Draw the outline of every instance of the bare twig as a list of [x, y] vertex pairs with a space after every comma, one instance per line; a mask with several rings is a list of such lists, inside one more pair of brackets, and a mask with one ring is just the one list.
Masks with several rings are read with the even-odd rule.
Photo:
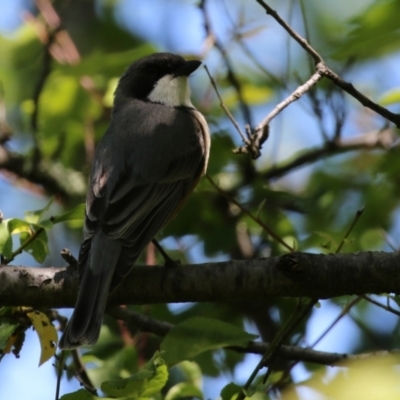
[[366, 295], [362, 295], [358, 297], [360, 297], [377, 306], [395, 315], [400, 317], [400, 312], [392, 307], [388, 305], [386, 306], [376, 301], [370, 297]]
[[60, 390], [61, 384], [62, 372], [64, 368], [65, 354], [65, 352], [61, 352], [60, 356], [56, 355], [55, 356], [56, 361], [55, 365], [54, 365], [57, 371], [57, 379], [55, 395], [55, 400], [59, 400]]
[[81, 384], [86, 390], [92, 394], [97, 396], [97, 392], [96, 388], [91, 381], [89, 375], [88, 375], [84, 364], [83, 363], [79, 353], [77, 349], [75, 349], [71, 351], [72, 358], [75, 365], [76, 372], [75, 376]]
[[323, 76], [329, 79], [342, 89], [359, 101], [363, 105], [369, 108], [395, 124], [400, 129], [400, 114], [392, 113], [387, 109], [378, 105], [356, 89], [352, 84], [341, 79], [335, 72], [328, 68], [320, 54], [301, 36], [296, 32], [280, 17], [278, 13], [262, 0], [256, 0], [265, 10], [270, 15], [285, 29], [313, 59], [318, 73]]
[[227, 115], [240, 135], [243, 141], [246, 145], [249, 145], [250, 143], [244, 134], [241, 130], [238, 123], [228, 109], [223, 101], [218, 89], [216, 83], [214, 79], [210, 73], [208, 68], [205, 64], [204, 67], [209, 77], [211, 83], [217, 95], [220, 102], [220, 105]]
[[357, 210], [356, 214], [349, 228], [344, 236], [341, 241], [338, 247], [335, 252], [336, 252], [336, 254], [340, 253], [341, 250], [351, 232], [361, 216], [364, 210], [364, 208], [360, 208], [362, 209]]
[[78, 260], [76, 259], [68, 248], [63, 248], [60, 253], [61, 257], [68, 263], [68, 265], [74, 269], [76, 269], [78, 265]]
[[258, 224], [277, 242], [284, 246], [288, 250], [293, 253], [294, 249], [290, 246], [281, 238], [258, 217], [254, 216], [251, 212], [246, 209], [237, 201], [231, 196], [223, 190], [213, 181], [211, 177], [207, 173], [206, 177], [214, 188], [223, 196], [229, 201], [236, 205], [243, 212], [247, 215], [254, 221]]
[[245, 100], [243, 96], [241, 85], [234, 72], [232, 65], [230, 61], [226, 50], [222, 44], [217, 38], [212, 30], [211, 25], [206, 8], [206, 0], [201, 0], [199, 6], [199, 7], [202, 12], [204, 20], [204, 26], [208, 37], [212, 37], [214, 41], [214, 46], [220, 53], [225, 63], [227, 70], [227, 78], [236, 91], [241, 109], [245, 120], [248, 126], [252, 127], [252, 121], [250, 109]]
[[308, 314], [316, 303], [318, 302], [318, 299], [311, 299], [303, 308], [299, 303], [295, 311], [275, 337], [248, 379], [243, 387], [243, 390], [237, 395], [237, 400], [245, 400], [245, 391], [248, 390], [259, 372], [264, 366], [269, 366], [268, 370], [263, 380], [265, 382], [268, 378], [272, 370], [270, 367], [273, 361], [278, 355], [279, 349], [288, 338], [291, 333]]
[[255, 129], [253, 134], [251, 137], [251, 148], [240, 148], [238, 152], [242, 153], [245, 152], [250, 151], [254, 159], [260, 155], [260, 149], [262, 148], [262, 144], [265, 142], [268, 137], [269, 130], [268, 128], [269, 124], [273, 118], [279, 114], [283, 109], [293, 102], [297, 100], [314, 86], [321, 78], [322, 80], [322, 76], [319, 72], [315, 72], [310, 78], [307, 82], [297, 88], [293, 93], [280, 103], [265, 117], [263, 121], [259, 123]]

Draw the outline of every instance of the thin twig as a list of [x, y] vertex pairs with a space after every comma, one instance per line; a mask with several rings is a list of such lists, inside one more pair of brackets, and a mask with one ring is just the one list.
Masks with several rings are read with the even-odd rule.
[[[318, 81], [322, 79], [322, 75], [318, 72], [316, 72], [302, 85], [299, 86], [295, 91], [279, 104], [259, 123], [255, 129], [255, 134], [258, 134], [264, 130], [264, 127], [268, 125], [275, 116], [279, 114], [282, 110], [292, 103], [297, 100], [314, 86], [318, 83]], [[261, 137], [259, 142], [263, 143], [263, 137]]]
[[354, 299], [343, 308], [339, 314], [331, 323], [320, 335], [311, 345], [310, 348], [314, 348], [329, 332], [344, 316], [348, 314], [352, 307], [359, 303], [362, 299], [362, 296], [358, 296]]
[[201, 0], [199, 6], [200, 10], [202, 11], [204, 22], [204, 26], [208, 37], [212, 37], [214, 41], [214, 46], [220, 53], [225, 63], [227, 71], [227, 80], [229, 81], [236, 91], [241, 109], [245, 120], [248, 126], [252, 127], [252, 121], [250, 109], [245, 100], [243, 96], [241, 85], [235, 74], [231, 63], [226, 50], [222, 44], [217, 38], [213, 31], [212, 32], [211, 24], [206, 8], [206, 0]]
[[208, 174], [205, 175], [213, 187], [223, 196], [229, 201], [236, 205], [243, 212], [247, 215], [254, 221], [258, 224], [276, 241], [282, 245], [291, 252], [296, 251], [290, 246], [281, 238], [259, 218], [255, 216], [231, 196], [218, 186]]
[[55, 355], [56, 362], [55, 366], [57, 370], [57, 379], [55, 396], [55, 400], [59, 400], [61, 382], [62, 374], [62, 372], [64, 368], [65, 356], [65, 352], [63, 351], [62, 350], [60, 356]]
[[10, 258], [8, 259], [4, 259], [3, 262], [4, 264], [8, 264], [14, 260], [16, 256], [22, 253], [24, 249], [38, 237], [45, 229], [41, 227], [36, 231], [19, 247], [14, 251], [12, 253]]
[[342, 89], [359, 101], [361, 104], [377, 113], [395, 124], [400, 129], [400, 114], [392, 113], [387, 109], [378, 105], [356, 89], [352, 84], [341, 79], [335, 72], [328, 68], [320, 54], [300, 35], [296, 32], [280, 17], [278, 13], [262, 0], [256, 0], [265, 10], [270, 15], [274, 18], [313, 59], [318, 73], [324, 76], [333, 82]]
[[345, 242], [348, 237], [364, 211], [364, 207], [357, 211], [355, 216], [354, 219], [345, 235], [341, 241], [335, 253], [338, 254], [341, 250]]
[[389, 306], [385, 306], [382, 304], [374, 300], [368, 296], [366, 295], [362, 295], [358, 297], [360, 297], [377, 306], [385, 310], [394, 314], [395, 315], [400, 317], [400, 312]]
[[250, 152], [253, 158], [257, 158], [261, 155], [260, 151], [264, 142], [268, 139], [269, 133], [269, 124], [273, 118], [274, 118], [284, 109], [293, 102], [297, 100], [307, 92], [322, 79], [322, 76], [318, 71], [312, 75], [308, 81], [301, 85], [291, 94], [274, 108], [257, 126], [254, 131], [250, 136], [250, 145], [242, 146], [235, 150], [236, 153], [243, 153]]
[[211, 83], [217, 95], [220, 102], [220, 105], [227, 115], [240, 135], [243, 141], [246, 145], [249, 145], [250, 143], [244, 134], [241, 130], [238, 123], [228, 109], [223, 101], [218, 89], [216, 83], [214, 79], [210, 73], [208, 68], [205, 64], [204, 67], [209, 77]]
[[[343, 317], [349, 313], [350, 309], [362, 300], [362, 296], [358, 296], [344, 308], [342, 309], [340, 313], [335, 319], [324, 331], [310, 347], [313, 348], [327, 335], [340, 320]], [[344, 236], [335, 253], [338, 254], [349, 235], [358, 221], [361, 216], [364, 209], [358, 210], [352, 223], [347, 231]], [[296, 366], [298, 362], [294, 362], [286, 369], [279, 382], [283, 382], [288, 377], [291, 370]]]
[[[271, 365], [272, 361], [277, 357], [279, 348], [303, 319], [311, 310], [318, 301], [318, 299], [311, 299], [308, 303], [304, 308], [298, 311], [299, 305], [289, 319], [278, 333], [257, 365], [243, 387], [243, 390], [237, 395], [237, 400], [245, 400], [245, 391], [248, 390], [256, 377], [258, 373], [267, 363]], [[263, 381], [265, 382], [269, 376], [272, 371], [270, 367], [269, 367]]]
[[75, 349], [71, 351], [72, 358], [75, 365], [76, 371], [76, 372], [75, 376], [78, 380], [84, 387], [84, 388], [92, 394], [97, 396], [97, 392], [96, 388], [91, 381], [88, 375], [85, 367], [82, 361], [79, 353], [77, 349]]

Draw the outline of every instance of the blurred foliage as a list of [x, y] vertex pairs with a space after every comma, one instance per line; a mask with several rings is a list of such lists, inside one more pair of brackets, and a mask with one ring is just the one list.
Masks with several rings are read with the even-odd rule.
[[[208, 174], [227, 196], [219, 194], [207, 179], [203, 179], [180, 213], [160, 235], [172, 256], [184, 262], [194, 262], [274, 256], [286, 253], [286, 248], [271, 239], [255, 219], [259, 219], [290, 245], [301, 251], [335, 253], [359, 209], [365, 210], [344, 242], [342, 252], [389, 250], [386, 240], [392, 232], [399, 232], [400, 190], [400, 157], [398, 144], [389, 148], [339, 153], [333, 158], [324, 153], [302, 174], [295, 167], [282, 175], [273, 175], [278, 168], [296, 160], [312, 148], [328, 145], [339, 137], [347, 139], [382, 128], [382, 120], [338, 92], [330, 82], [321, 81], [317, 88], [284, 111], [271, 125], [271, 138], [263, 145], [263, 158], [254, 163], [247, 155], [233, 155], [232, 150], [241, 141], [223, 112], [206, 76], [200, 73], [193, 78], [194, 103], [206, 116], [212, 132], [212, 144]], [[109, 124], [114, 89], [118, 78], [127, 66], [135, 60], [160, 49], [159, 44], [147, 41], [123, 27], [115, 11], [121, 3], [114, 1], [73, 1], [57, 0], [52, 3], [63, 24], [55, 30], [48, 25], [45, 13], [35, 10], [13, 34], [0, 38], [0, 105], [5, 102], [6, 110], [0, 110], [0, 128], [7, 122], [12, 130], [11, 138], [0, 146], [22, 155], [35, 167], [35, 143], [47, 165], [62, 166], [88, 175], [95, 146]], [[243, 345], [255, 336], [245, 332], [249, 326], [258, 331], [263, 341], [270, 342], [295, 308], [294, 300], [278, 299], [256, 304], [248, 299], [238, 299], [236, 304], [189, 304], [181, 307], [165, 305], [128, 306], [132, 309], [175, 325], [164, 340], [143, 332], [126, 339], [126, 328], [106, 316], [99, 343], [83, 352], [82, 359], [91, 381], [109, 397], [130, 399], [151, 398], [171, 400], [181, 398], [206, 398], [207, 390], [202, 383], [203, 376], [228, 377], [228, 384], [219, 390], [222, 400], [234, 399], [241, 388], [234, 375], [246, 356], [220, 348], [229, 344]], [[350, 4], [314, 0], [307, 2], [274, 2], [276, 10], [303, 34], [306, 26], [311, 44], [346, 78], [355, 79], [369, 96], [398, 111], [399, 97], [399, 76], [387, 77], [385, 63], [394, 62], [400, 38], [400, 2], [396, 0], [357, 2]], [[310, 62], [297, 45], [287, 45], [288, 37], [257, 5], [245, 0], [231, 0], [224, 11], [210, 5], [211, 19], [227, 51], [243, 97], [252, 112], [253, 124], [257, 123], [310, 74]], [[397, 360], [373, 358], [347, 364], [332, 378], [323, 367], [303, 363], [313, 377], [282, 392], [283, 399], [308, 398], [298, 387], [303, 386], [336, 399], [349, 398], [396, 398], [398, 388], [395, 384]], [[0, 218], [0, 251], [3, 260], [9, 260], [25, 250], [39, 262], [59, 250], [50, 247], [54, 224], [64, 222], [68, 232], [81, 228], [84, 204], [71, 204], [59, 193], [52, 193], [44, 181], [39, 190], [67, 208], [52, 217], [51, 201], [42, 209], [26, 213], [24, 218]], [[367, 352], [399, 346], [398, 325], [385, 325], [386, 313], [376, 318], [377, 307], [360, 300], [349, 315], [358, 332], [356, 343], [349, 341], [348, 351]], [[12, 308], [4, 307], [0, 309], [0, 346], [3, 356], [11, 351], [19, 356], [30, 321]], [[204, 55], [225, 102], [243, 127], [244, 122], [237, 94], [220, 53], [214, 48]], [[304, 319], [286, 343], [295, 344], [306, 342], [308, 321]], [[260, 378], [246, 394], [253, 399], [277, 398], [268, 394]], [[277, 391], [293, 382], [278, 370], [267, 382]], [[46, 30], [55, 33], [50, 64], [46, 75]], [[82, 389], [61, 398], [71, 400], [99, 398]], [[78, 368], [71, 354], [67, 353], [67, 378], [73, 379]], [[348, 297], [329, 300], [330, 304], [343, 308], [350, 301]], [[42, 78], [44, 82], [37, 105], [33, 97]], [[288, 362], [278, 359], [276, 369], [287, 370]], [[398, 297], [394, 296], [378, 301], [394, 303], [398, 310]], [[32, 187], [20, 180], [21, 194]], [[218, 30], [219, 23], [230, 25], [224, 34]], [[379, 79], [368, 79], [372, 67]], [[31, 120], [37, 110], [37, 131]], [[174, 21], [173, 29], [178, 30], [182, 21]], [[197, 4], [182, 0], [177, 6]], [[229, 196], [239, 201], [241, 208], [229, 200]], [[349, 396], [353, 387], [363, 391]], [[352, 74], [353, 68], [366, 74]]]

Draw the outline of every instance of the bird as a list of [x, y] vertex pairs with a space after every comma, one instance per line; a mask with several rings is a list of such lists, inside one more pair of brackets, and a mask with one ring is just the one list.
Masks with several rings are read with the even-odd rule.
[[82, 240], [78, 260], [78, 294], [74, 310], [59, 342], [59, 349], [74, 349], [84, 345], [94, 345], [98, 340], [109, 293], [113, 292], [132, 269], [140, 254], [162, 228], [176, 215], [206, 171], [210, 150], [210, 132], [205, 117], [192, 105], [188, 78], [202, 63], [197, 60], [186, 60], [181, 56], [170, 53], [155, 53], [133, 62], [120, 77], [115, 91], [110, 125], [96, 147], [88, 187]]

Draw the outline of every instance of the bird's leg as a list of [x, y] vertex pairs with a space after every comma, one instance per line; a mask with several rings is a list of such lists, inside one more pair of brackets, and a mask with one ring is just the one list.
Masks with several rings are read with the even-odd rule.
[[152, 242], [162, 256], [165, 262], [164, 266], [167, 268], [171, 268], [176, 267], [179, 265], [180, 265], [180, 260], [172, 260], [164, 250], [157, 240], [153, 238]]

